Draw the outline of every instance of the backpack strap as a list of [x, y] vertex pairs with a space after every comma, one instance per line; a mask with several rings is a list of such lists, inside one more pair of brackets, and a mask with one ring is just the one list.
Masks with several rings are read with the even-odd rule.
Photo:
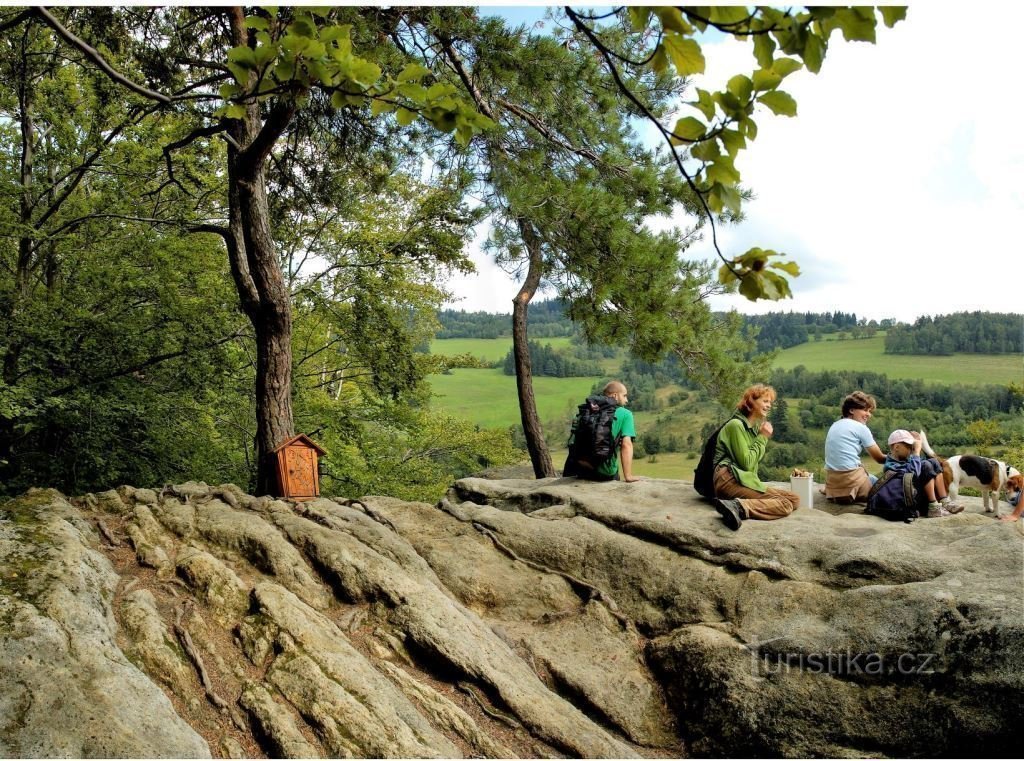
[[885, 470], [882, 475], [871, 487], [867, 497], [868, 501], [875, 497], [884, 485], [894, 477], [898, 475], [898, 472], [894, 470]]
[[904, 504], [909, 507], [916, 506], [916, 496], [914, 492], [913, 479], [913, 473], [908, 472], [903, 475], [903, 484]]

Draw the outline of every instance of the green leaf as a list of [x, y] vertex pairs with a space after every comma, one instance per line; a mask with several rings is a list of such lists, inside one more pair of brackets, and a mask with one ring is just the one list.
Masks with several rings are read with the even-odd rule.
[[414, 102], [419, 105], [425, 104], [427, 95], [427, 89], [422, 85], [411, 83], [404, 83], [397, 86], [397, 92], [404, 97]]
[[269, 23], [267, 19], [259, 16], [247, 16], [244, 20], [244, 24], [246, 28], [260, 30], [267, 30], [269, 27]]
[[258, 68], [262, 68], [272, 61], [277, 57], [279, 51], [276, 45], [259, 45], [254, 51], [254, 59]]
[[287, 28], [288, 33], [301, 37], [308, 38], [315, 38], [317, 35], [317, 29], [315, 24], [311, 17], [307, 15], [297, 15]]
[[331, 95], [330, 103], [333, 108], [339, 111], [347, 105], [347, 99], [344, 93], [336, 90]]
[[667, 6], [657, 6], [652, 9], [658, 18], [664, 30], [678, 33], [684, 35], [692, 35], [694, 31], [693, 27], [687, 22], [678, 8]]
[[320, 40], [326, 43], [333, 42], [348, 42], [350, 47], [350, 36], [351, 24], [344, 24], [342, 25], [330, 26], [323, 29], [320, 33]]
[[254, 51], [246, 45], [235, 47], [230, 49], [227, 54], [227, 58], [228, 62], [236, 64], [245, 69], [251, 70], [256, 68], [256, 61]]
[[351, 70], [351, 78], [356, 82], [364, 87], [369, 87], [376, 83], [381, 75], [381, 70], [379, 66], [365, 59], [356, 59]]
[[757, 127], [756, 123], [753, 119], [748, 117], [740, 122], [739, 126], [742, 130], [748, 140], [755, 140], [757, 136]]
[[244, 85], [248, 83], [249, 77], [249, 69], [237, 63], [229, 62], [226, 65], [238, 83]]
[[782, 57], [775, 60], [771, 66], [771, 71], [783, 78], [802, 68], [803, 64], [799, 61], [795, 59], [786, 57]]
[[774, 40], [767, 34], [754, 35], [754, 52], [755, 58], [759, 66], [763, 69], [767, 69], [771, 66], [776, 46]]
[[627, 9], [629, 18], [634, 31], [639, 32], [646, 30], [651, 14], [651, 8], [644, 6], [629, 6]]
[[224, 111], [226, 118], [237, 119], [241, 119], [245, 117], [246, 113], [246, 107], [241, 104], [228, 104]]
[[401, 70], [396, 77], [396, 81], [401, 82], [418, 82], [431, 73], [429, 69], [415, 62], [407, 65]]
[[397, 107], [395, 103], [374, 97], [371, 102], [371, 114], [375, 117], [379, 116], [385, 113], [389, 113], [395, 111]]
[[220, 97], [225, 100], [228, 100], [244, 91], [243, 89], [236, 84], [227, 83], [220, 86], [219, 91]]
[[906, 18], [907, 6], [880, 6], [879, 9], [886, 27], [891, 28], [898, 22]]
[[769, 267], [782, 270], [795, 277], [800, 275], [800, 270], [799, 265], [795, 262], [773, 262]]
[[742, 134], [737, 130], [726, 129], [720, 133], [719, 138], [722, 142], [729, 156], [733, 158], [737, 155], [738, 151], [746, 147], [746, 141]]
[[797, 115], [797, 105], [795, 100], [786, 92], [779, 90], [775, 90], [760, 95], [757, 100], [766, 106], [777, 115], [781, 115], [793, 117]]
[[731, 28], [726, 31], [732, 31], [743, 28], [742, 26], [734, 27], [734, 25], [742, 24], [749, 18], [750, 14], [745, 6], [732, 6], [717, 5], [709, 7], [709, 14], [707, 17], [713, 24], [722, 25], [726, 25]]
[[769, 69], [759, 69], [753, 73], [752, 83], [754, 90], [760, 92], [772, 90], [779, 86], [782, 81], [782, 77], [778, 74]]
[[741, 211], [742, 199], [740, 193], [736, 188], [724, 185], [716, 185], [715, 187], [719, 189], [719, 193], [724, 207], [730, 209], [733, 213], [738, 215]]
[[719, 267], [718, 274], [719, 283], [727, 284], [737, 279], [734, 273], [727, 264], [723, 264]]
[[730, 78], [727, 84], [727, 89], [742, 103], [749, 101], [753, 88], [751, 79], [744, 75], [740, 74]]
[[455, 86], [445, 83], [436, 83], [427, 89], [427, 99], [433, 101], [457, 93], [457, 89]]
[[667, 51], [679, 76], [683, 77], [705, 72], [705, 60], [700, 46], [695, 40], [672, 33], [667, 33], [664, 38], [662, 44]]
[[274, 77], [280, 82], [285, 82], [291, 80], [294, 76], [295, 69], [294, 64], [294, 60], [290, 58], [284, 58], [278, 62], [278, 63], [274, 70]]
[[703, 122], [694, 117], [684, 117], [677, 121], [673, 130], [673, 138], [680, 141], [686, 141], [690, 142], [698, 140], [704, 136], [706, 128]]
[[700, 88], [696, 88], [698, 99], [696, 102], [690, 102], [691, 105], [700, 110], [706, 120], [710, 121], [715, 116], [715, 103], [711, 94], [707, 91]]
[[401, 126], [408, 126], [416, 120], [417, 116], [416, 112], [401, 107], [397, 109], [396, 119]]
[[690, 149], [690, 153], [693, 157], [706, 162], [712, 161], [721, 155], [721, 153], [718, 142], [714, 140], [706, 140], [693, 145]]
[[826, 53], [826, 43], [822, 38], [815, 34], [809, 33], [806, 39], [803, 52], [803, 61], [808, 70], [814, 73], [820, 72], [821, 66]]
[[764, 295], [762, 287], [762, 282], [756, 273], [745, 273], [740, 281], [739, 292], [749, 300], [756, 301]]
[[456, 142], [462, 147], [467, 147], [474, 133], [472, 129], [467, 125], [460, 125], [456, 130]]
[[835, 12], [835, 17], [846, 41], [865, 41], [873, 43], [876, 41], [875, 26], [875, 20], [872, 12], [870, 20], [866, 18], [855, 9], [840, 8]]
[[730, 157], [722, 156], [712, 163], [708, 165], [706, 174], [708, 181], [720, 183], [724, 186], [735, 185], [739, 183], [741, 178], [739, 173], [735, 168]]

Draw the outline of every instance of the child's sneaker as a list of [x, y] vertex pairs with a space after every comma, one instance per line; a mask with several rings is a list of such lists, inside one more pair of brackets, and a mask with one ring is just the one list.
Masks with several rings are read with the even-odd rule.
[[963, 512], [964, 506], [961, 505], [952, 501], [948, 497], [940, 501], [941, 507], [951, 514], [957, 514]]
[[928, 504], [927, 518], [936, 518], [947, 517], [953, 514], [948, 511], [940, 504], [936, 502], [932, 502]]

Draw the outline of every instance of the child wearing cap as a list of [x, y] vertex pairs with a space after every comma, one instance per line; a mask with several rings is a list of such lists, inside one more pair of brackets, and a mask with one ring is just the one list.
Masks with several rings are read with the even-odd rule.
[[900, 473], [910, 472], [914, 474], [914, 482], [919, 492], [924, 494], [928, 501], [926, 517], [931, 518], [944, 517], [964, 511], [963, 507], [951, 501], [947, 493], [940, 463], [934, 458], [922, 459], [920, 455], [922, 446], [920, 433], [898, 429], [889, 434], [888, 443], [889, 453], [885, 460], [883, 467], [884, 471], [894, 470]]

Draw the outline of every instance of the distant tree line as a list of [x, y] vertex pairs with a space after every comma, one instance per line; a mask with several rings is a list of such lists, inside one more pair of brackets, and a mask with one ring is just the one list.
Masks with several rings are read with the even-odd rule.
[[[436, 337], [440, 339], [455, 338], [496, 338], [511, 335], [511, 314], [494, 314], [486, 312], [468, 312], [461, 310], [441, 310], [437, 316], [441, 326]], [[556, 299], [531, 303], [528, 315], [528, 331], [533, 338], [546, 338], [572, 336], [576, 331], [574, 325], [565, 315], [562, 303]]]
[[877, 322], [858, 321], [856, 314], [837, 311], [821, 313], [807, 312], [772, 312], [761, 315], [747, 315], [744, 319], [749, 329], [754, 328], [758, 330], [756, 339], [758, 353], [787, 348], [808, 342], [812, 336], [819, 339], [826, 334], [848, 331], [856, 337], [873, 335], [879, 326]]
[[[603, 371], [601, 365], [595, 360], [576, 356], [570, 351], [556, 349], [549, 344], [543, 344], [530, 340], [528, 344], [532, 365], [532, 375], [537, 376], [560, 377], [588, 377], [601, 375]], [[515, 364], [513, 352], [511, 348], [502, 363], [502, 369], [505, 375], [515, 375]]]
[[885, 340], [885, 352], [892, 354], [920, 354], [947, 355], [955, 353], [1002, 354], [1024, 352], [1024, 314], [995, 313], [975, 311], [932, 317], [920, 317], [911, 325], [896, 325], [887, 332]]

